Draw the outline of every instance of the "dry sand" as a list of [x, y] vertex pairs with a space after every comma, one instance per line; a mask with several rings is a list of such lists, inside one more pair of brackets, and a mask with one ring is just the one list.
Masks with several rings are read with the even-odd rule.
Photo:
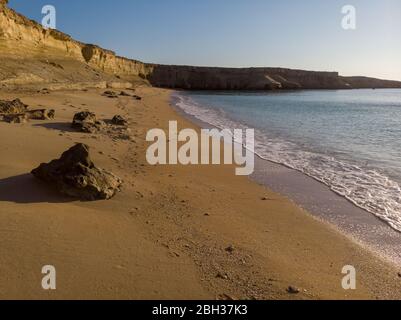
[[[52, 121], [32, 121], [26, 124], [9, 124], [0, 122], [0, 270], [0, 298], [43, 299], [215, 299], [227, 297], [242, 299], [352, 299], [401, 298], [401, 281], [395, 269], [352, 242], [328, 225], [316, 220], [289, 200], [252, 182], [248, 178], [235, 176], [233, 166], [148, 166], [145, 157], [147, 130], [153, 128], [167, 128], [169, 120], [178, 120], [181, 129], [195, 126], [179, 116], [169, 105], [170, 90], [139, 88], [135, 92], [144, 98], [141, 102], [128, 97], [121, 97], [117, 100], [103, 97], [100, 90], [54, 92], [49, 95], [21, 93], [1, 93], [0, 98], [20, 98], [32, 107], [43, 106], [56, 109], [56, 119]], [[29, 172], [41, 163], [57, 158], [77, 141], [90, 145], [93, 159], [98, 166], [110, 170], [124, 179], [124, 189], [110, 201], [80, 202], [63, 196], [32, 177]], [[132, 118], [130, 126], [134, 141], [113, 139], [104, 134], [85, 134], [72, 131], [69, 126], [74, 113], [86, 109], [93, 111], [101, 118], [109, 119], [117, 113]], [[41, 267], [50, 264], [57, 268], [57, 290], [49, 292], [41, 288]], [[346, 291], [341, 288], [342, 270], [343, 265], [354, 265], [357, 270], [357, 291]], [[299, 294], [287, 294], [286, 289], [290, 285], [302, 289]], [[225, 251], [228, 246], [233, 246], [234, 252]]]

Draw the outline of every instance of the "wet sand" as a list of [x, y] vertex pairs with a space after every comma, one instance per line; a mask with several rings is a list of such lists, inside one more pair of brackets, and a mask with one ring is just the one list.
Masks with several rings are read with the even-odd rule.
[[272, 190], [288, 197], [300, 206], [322, 221], [327, 222], [331, 224], [351, 239], [368, 248], [378, 255], [397, 266], [401, 266], [401, 233], [393, 229], [385, 222], [381, 220], [372, 214], [356, 206], [345, 198], [336, 194], [325, 185], [302, 173], [279, 164], [273, 163], [257, 157], [255, 173], [251, 176], [253, 180], [263, 184]]

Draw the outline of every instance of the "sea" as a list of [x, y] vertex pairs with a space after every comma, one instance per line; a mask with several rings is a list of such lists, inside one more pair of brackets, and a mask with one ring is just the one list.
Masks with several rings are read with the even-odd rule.
[[255, 130], [255, 152], [261, 159], [280, 164], [303, 173], [324, 184], [334, 192], [387, 223], [392, 228], [401, 232], [401, 89], [359, 89], [357, 90], [314, 90], [294, 91], [238, 92], [181, 91], [174, 94], [173, 99], [175, 106], [190, 116], [219, 129], [240, 129], [251, 128]]

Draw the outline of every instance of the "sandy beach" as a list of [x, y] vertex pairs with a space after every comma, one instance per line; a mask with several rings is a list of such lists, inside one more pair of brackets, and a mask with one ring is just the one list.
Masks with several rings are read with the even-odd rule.
[[[169, 120], [178, 120], [180, 128], [200, 128], [180, 116], [170, 105], [171, 91], [147, 87], [137, 88], [135, 93], [143, 98], [139, 101], [127, 96], [112, 100], [102, 96], [103, 90], [56, 91], [46, 94], [22, 92], [1, 92], [0, 99], [19, 98], [32, 108], [41, 107], [56, 109], [56, 119], [47, 121], [31, 121], [25, 124], [10, 124], [0, 121], [0, 146], [3, 151], [0, 160], [0, 232], [1, 252], [0, 299], [397, 299], [401, 298], [401, 282], [396, 269], [344, 236], [333, 227], [318, 220], [288, 199], [261, 186], [244, 177], [235, 176], [233, 166], [149, 166], [146, 160], [146, 132], [153, 128], [167, 129]], [[100, 167], [111, 171], [124, 179], [122, 191], [109, 201], [82, 202], [63, 196], [32, 176], [29, 172], [41, 163], [55, 159], [77, 142], [89, 144], [93, 161]], [[70, 126], [74, 113], [85, 110], [93, 111], [101, 119], [110, 119], [118, 113], [129, 119], [131, 139], [116, 139], [106, 134], [86, 134], [74, 131]], [[57, 290], [48, 292], [41, 288], [41, 267], [50, 264], [57, 268]], [[343, 290], [341, 269], [346, 265], [353, 265], [357, 270], [357, 290]], [[299, 294], [287, 293], [288, 286], [299, 288]]]

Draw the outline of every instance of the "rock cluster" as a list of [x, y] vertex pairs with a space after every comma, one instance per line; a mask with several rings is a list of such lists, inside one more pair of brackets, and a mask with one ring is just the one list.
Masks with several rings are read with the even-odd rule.
[[90, 158], [88, 145], [82, 144], [77, 144], [63, 153], [60, 159], [54, 160], [46, 164], [42, 164], [31, 172], [37, 178], [48, 183], [57, 188], [57, 190], [66, 195], [88, 201], [111, 199], [120, 189], [122, 180], [110, 172], [96, 167]]
[[75, 113], [71, 127], [80, 131], [84, 133], [99, 134], [99, 133], [108, 135], [113, 140], [117, 139], [124, 140], [133, 140], [129, 133], [130, 133], [130, 128], [128, 128], [128, 120], [120, 115], [116, 115], [110, 120], [105, 121], [101, 120], [98, 120], [96, 114], [88, 111]]
[[23, 123], [31, 119], [34, 120], [45, 120], [54, 119], [55, 115], [55, 110], [51, 109], [51, 110], [44, 109], [32, 110], [28, 110], [28, 106], [19, 99], [16, 99], [11, 101], [4, 100], [0, 100], [0, 114], [3, 118], [3, 121], [10, 123]]

